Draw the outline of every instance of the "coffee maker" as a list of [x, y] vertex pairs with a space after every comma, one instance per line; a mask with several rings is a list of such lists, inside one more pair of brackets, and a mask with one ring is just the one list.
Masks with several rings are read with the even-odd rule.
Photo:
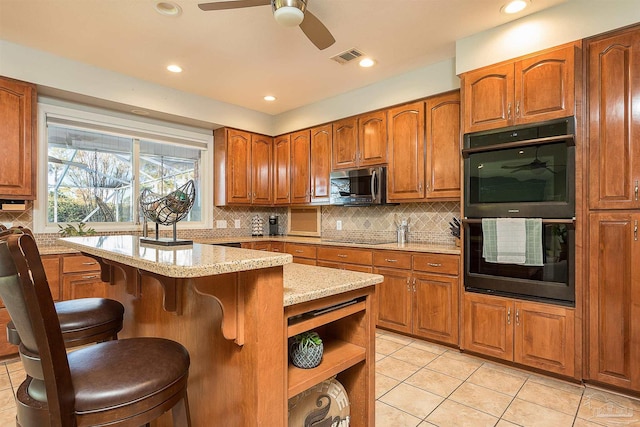
[[278, 229], [278, 216], [276, 215], [270, 215], [269, 218], [269, 235], [271, 236], [275, 236], [279, 234]]

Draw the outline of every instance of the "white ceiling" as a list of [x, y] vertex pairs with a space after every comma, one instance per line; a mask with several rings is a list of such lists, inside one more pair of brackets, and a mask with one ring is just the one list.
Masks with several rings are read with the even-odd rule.
[[[44, 51], [165, 86], [274, 115], [368, 85], [455, 56], [455, 41], [501, 24], [561, 3], [567, 0], [533, 0], [529, 8], [517, 16], [502, 15], [498, 10], [507, 0], [308, 0], [308, 9], [322, 21], [336, 39], [336, 43], [323, 51], [318, 50], [298, 28], [283, 28], [274, 21], [269, 5], [222, 11], [201, 11], [196, 5], [207, 0], [174, 0], [183, 9], [179, 17], [163, 16], [155, 10], [156, 0], [0, 0], [0, 39]], [[340, 65], [328, 58], [354, 47], [375, 59], [379, 65], [370, 69], [362, 69], [354, 63]], [[183, 66], [184, 72], [178, 75], [167, 72], [165, 68], [170, 62]], [[276, 95], [277, 101], [269, 104], [261, 98], [268, 94]]]

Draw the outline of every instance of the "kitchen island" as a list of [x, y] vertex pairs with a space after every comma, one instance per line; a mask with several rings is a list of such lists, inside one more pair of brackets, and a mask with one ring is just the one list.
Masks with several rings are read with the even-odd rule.
[[[102, 268], [102, 279], [110, 283], [108, 296], [125, 304], [125, 322], [120, 337], [159, 336], [179, 341], [188, 349], [192, 360], [188, 393], [193, 426], [287, 426], [287, 399], [335, 375], [342, 382], [351, 401], [351, 426], [374, 426], [375, 286], [383, 276], [293, 264], [291, 255], [218, 246], [196, 244], [171, 248], [141, 244], [137, 236], [91, 236], [60, 239], [60, 244], [77, 250], [98, 260]], [[298, 369], [288, 363], [287, 338], [312, 328], [319, 333], [326, 345], [322, 364], [312, 369]], [[166, 415], [154, 425], [171, 426], [170, 418]]]

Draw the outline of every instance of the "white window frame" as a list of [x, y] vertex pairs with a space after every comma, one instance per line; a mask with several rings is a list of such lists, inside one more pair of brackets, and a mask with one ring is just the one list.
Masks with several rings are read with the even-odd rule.
[[[178, 229], [212, 229], [213, 149], [213, 135], [211, 130], [196, 128], [134, 116], [96, 108], [73, 104], [40, 96], [38, 104], [38, 159], [39, 171], [37, 181], [38, 198], [34, 200], [33, 215], [33, 227], [35, 233], [58, 233], [60, 229], [56, 224], [47, 222], [48, 182], [47, 176], [48, 154], [47, 116], [122, 130], [121, 135], [127, 136], [144, 134], [146, 140], [161, 142], [181, 140], [200, 146], [207, 145], [202, 154], [200, 198], [202, 209], [202, 221], [192, 222], [181, 221], [177, 225]], [[132, 223], [89, 223], [98, 232], [142, 231], [142, 224], [136, 221]], [[160, 226], [160, 230], [171, 230], [172, 227]], [[134, 156], [133, 167], [139, 160]], [[154, 134], [157, 138], [148, 137]], [[136, 173], [135, 180], [139, 179]], [[65, 226], [66, 222], [59, 225]]]

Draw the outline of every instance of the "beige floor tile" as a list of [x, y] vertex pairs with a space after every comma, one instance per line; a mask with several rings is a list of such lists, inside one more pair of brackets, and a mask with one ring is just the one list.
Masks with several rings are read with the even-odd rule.
[[498, 418], [500, 418], [512, 401], [514, 397], [467, 382], [458, 387], [449, 398], [451, 400], [489, 414]]
[[423, 368], [407, 379], [405, 382], [406, 383], [438, 395], [444, 397], [448, 396], [458, 387], [463, 383], [463, 380], [432, 370], [428, 368]]
[[380, 374], [375, 374], [375, 398], [377, 399], [399, 384], [400, 384], [400, 381], [390, 377]]
[[447, 400], [427, 417], [427, 421], [432, 423], [440, 427], [494, 427], [498, 418], [452, 401]]
[[517, 394], [517, 398], [559, 411], [575, 417], [581, 401], [581, 395], [562, 390], [528, 380]]
[[388, 340], [392, 341], [405, 345], [412, 343], [416, 339], [392, 332], [386, 332], [383, 337]]
[[392, 358], [393, 357], [415, 365], [422, 367], [426, 365], [436, 358], [438, 357], [438, 355], [424, 350], [412, 347], [406, 346], [397, 351], [392, 354]]
[[376, 372], [398, 380], [403, 381], [421, 368], [417, 366], [389, 356], [377, 363], [375, 368]]
[[442, 355], [446, 357], [452, 358], [452, 359], [461, 361], [478, 366], [481, 366], [484, 362], [483, 360], [475, 356], [470, 355], [465, 353], [461, 353], [461, 352], [457, 350], [452, 350], [450, 349], [445, 352]]
[[15, 426], [16, 420], [15, 421], [16, 414], [16, 410], [14, 406], [13, 408], [0, 411], [0, 425], [3, 426]]
[[505, 365], [488, 361], [484, 361], [483, 366], [494, 370], [508, 374], [513, 376], [527, 379], [532, 373], [526, 371]]
[[410, 414], [421, 419], [423, 419], [437, 407], [445, 398], [415, 387], [402, 383], [391, 390], [379, 399], [380, 401]]
[[8, 410], [11, 409], [15, 408], [15, 400], [13, 392], [11, 389], [0, 390], [0, 411]]
[[527, 427], [572, 427], [574, 419], [574, 417], [539, 405], [516, 398], [509, 406], [502, 418], [508, 421]]
[[426, 341], [420, 340], [416, 340], [410, 344], [409, 343], [409, 347], [419, 348], [420, 349], [425, 350], [438, 355], [442, 354], [449, 350], [450, 348]]
[[405, 347], [405, 344], [401, 344], [393, 341], [387, 340], [384, 336], [376, 339], [376, 346], [375, 351], [380, 354], [389, 355], [402, 348]]
[[519, 425], [517, 424], [512, 423], [508, 421], [501, 419], [496, 425], [496, 427], [519, 427]]
[[640, 426], [640, 410], [636, 401], [619, 395], [598, 390], [587, 388], [583, 396], [578, 413], [578, 418], [597, 424], [607, 426]]
[[376, 352], [375, 357], [375, 361], [377, 362], [381, 360], [386, 357], [386, 355]]
[[11, 384], [9, 375], [4, 367], [5, 366], [1, 366], [0, 373], [0, 390], [11, 388]]
[[544, 385], [572, 393], [582, 395], [585, 389], [585, 386], [581, 384], [573, 383], [553, 378], [535, 374], [531, 374], [529, 377], [529, 381]]
[[16, 360], [11, 360], [6, 362], [6, 367], [8, 372], [11, 372], [16, 370], [23, 369], [23, 367], [22, 362], [18, 359], [14, 359]]
[[482, 386], [514, 397], [527, 379], [519, 376], [514, 376], [508, 373], [489, 368], [483, 365], [483, 366], [479, 368], [470, 376], [468, 381], [474, 384]]
[[428, 368], [459, 379], [465, 380], [479, 368], [475, 364], [464, 362], [443, 356], [442, 355], [428, 364]]
[[425, 421], [424, 421], [417, 427], [431, 427], [435, 426], [435, 425]]
[[25, 380], [26, 376], [24, 369], [19, 369], [21, 370], [16, 370], [9, 373], [10, 381], [11, 379], [12, 387], [15, 389], [17, 389], [21, 383]]
[[[599, 424], [589, 421], [578, 418], [576, 418], [574, 422], [573, 427], [603, 427], [603, 425]], [[617, 425], [621, 427], [623, 426]]]
[[407, 413], [379, 401], [377, 401], [375, 407], [376, 427], [417, 427], [421, 420]]

